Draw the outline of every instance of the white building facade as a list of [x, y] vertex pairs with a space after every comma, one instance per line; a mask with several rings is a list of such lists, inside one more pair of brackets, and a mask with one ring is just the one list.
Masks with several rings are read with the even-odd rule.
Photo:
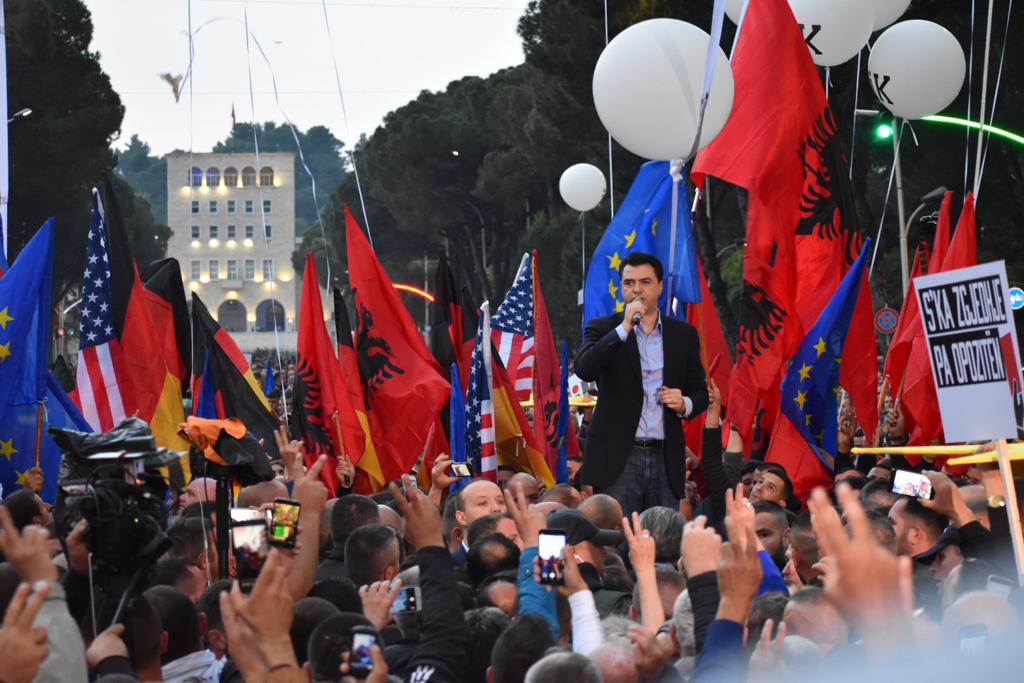
[[279, 346], [284, 351], [296, 350], [297, 297], [296, 278], [291, 259], [296, 244], [294, 155], [290, 153], [262, 153], [258, 162], [252, 153], [174, 153], [167, 155], [168, 210], [167, 221], [173, 232], [166, 254], [179, 260], [186, 289], [198, 294], [220, 325], [230, 333], [244, 353]]

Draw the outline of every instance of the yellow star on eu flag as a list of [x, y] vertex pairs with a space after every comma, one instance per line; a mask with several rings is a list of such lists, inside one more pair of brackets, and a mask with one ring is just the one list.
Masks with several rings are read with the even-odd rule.
[[812, 419], [812, 415], [808, 413], [808, 414], [805, 415], [805, 422], [807, 427], [811, 426]]
[[823, 337], [819, 337], [819, 341], [813, 347], [817, 352], [817, 358], [824, 354], [827, 349], [826, 343]]
[[13, 454], [18, 452], [18, 449], [13, 447], [13, 438], [6, 440], [0, 439], [0, 454], [10, 460]]
[[798, 391], [794, 399], [794, 400], [799, 406], [802, 411], [804, 409], [807, 398], [806, 392]]
[[809, 379], [811, 372], [812, 367], [803, 363], [799, 371], [799, 376], [801, 381]]
[[630, 233], [624, 236], [626, 248], [628, 249], [631, 248], [636, 238], [637, 231], [635, 229]]
[[651, 228], [652, 235], [656, 235], [656, 233], [658, 222], [657, 218], [653, 218], [655, 219], [652, 219]]
[[26, 487], [27, 485], [26, 478], [27, 470], [23, 471], [19, 471], [15, 470], [15, 474], [17, 475], [16, 486]]
[[610, 279], [608, 282], [608, 291], [613, 299], [617, 297], [618, 289], [615, 285], [614, 281]]
[[624, 301], [620, 300], [618, 300], [615, 304], [614, 311], [618, 313], [619, 313], [623, 312], [624, 308]]
[[0, 361], [4, 360], [11, 355], [10, 346], [10, 342], [4, 344], [0, 344]]
[[835, 395], [837, 400], [840, 400], [842, 391], [841, 386], [837, 385], [833, 387], [833, 391]]
[[4, 307], [3, 309], [0, 309], [0, 328], [6, 329], [8, 323], [14, 320], [14, 317], [10, 315], [8, 307]]
[[614, 252], [613, 255], [606, 257], [609, 261], [609, 268], [618, 271], [620, 267], [621, 263], [621, 259], [618, 252]]

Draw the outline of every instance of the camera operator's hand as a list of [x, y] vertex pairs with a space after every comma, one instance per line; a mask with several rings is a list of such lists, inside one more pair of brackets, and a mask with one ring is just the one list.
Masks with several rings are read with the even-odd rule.
[[[371, 658], [372, 658], [373, 669], [369, 676], [364, 679], [358, 679], [350, 675], [345, 676], [341, 679], [342, 683], [356, 683], [361, 680], [364, 683], [385, 683], [389, 680], [388, 675], [388, 667], [381, 648], [374, 644], [370, 649]], [[342, 663], [340, 666], [341, 673], [348, 674], [350, 669], [348, 663], [351, 652], [345, 651], [342, 654]]]
[[30, 683], [35, 677], [39, 667], [49, 654], [47, 642], [47, 629], [43, 627], [33, 627], [34, 620], [49, 592], [49, 586], [37, 590], [29, 599], [30, 587], [29, 583], [22, 583], [15, 592], [6, 612], [0, 634], [0, 662], [3, 662], [2, 670], [4, 683]]
[[114, 624], [98, 635], [89, 646], [86, 651], [86, 660], [90, 669], [94, 668], [101, 662], [110, 657], [129, 657], [127, 646], [121, 637], [126, 627], [122, 624]]
[[[558, 593], [566, 597], [585, 590], [590, 590], [579, 570], [575, 548], [567, 544], [564, 548], [564, 556], [562, 576], [563, 584], [557, 586]], [[534, 557], [534, 578], [537, 583], [541, 583], [541, 557]], [[551, 591], [551, 585], [545, 585], [546, 590]]]
[[48, 549], [49, 533], [41, 527], [30, 525], [24, 528], [19, 534], [6, 507], [0, 505], [0, 526], [3, 530], [0, 534], [0, 551], [14, 568], [22, 580], [31, 583], [42, 580], [47, 581], [56, 581], [58, 577], [57, 567], [51, 563]]
[[89, 569], [89, 550], [86, 541], [87, 522], [83, 519], [78, 522], [66, 539], [67, 555], [68, 566], [74, 571], [83, 576], [88, 575]]
[[921, 473], [928, 478], [931, 483], [934, 494], [932, 499], [923, 498], [919, 500], [922, 506], [929, 508], [948, 518], [960, 528], [974, 520], [974, 516], [964, 501], [959, 489], [948, 476], [938, 471], [927, 470]]
[[451, 484], [457, 481], [457, 478], [450, 476], [449, 472], [451, 467], [452, 461], [447, 454], [441, 454], [436, 459], [431, 469], [431, 492], [436, 488], [441, 491], [446, 491]]
[[393, 482], [388, 485], [404, 520], [405, 528], [404, 538], [417, 550], [426, 547], [444, 547], [442, 518], [439, 510], [413, 483], [409, 475], [403, 475], [402, 479], [404, 491]]
[[45, 478], [42, 468], [38, 466], [34, 466], [25, 472], [25, 482], [24, 487], [32, 491], [37, 494], [41, 491], [44, 485]]
[[390, 611], [401, 587], [401, 580], [397, 579], [393, 581], [379, 581], [359, 588], [359, 595], [362, 603], [364, 616], [371, 621], [377, 629], [381, 629], [392, 620]]

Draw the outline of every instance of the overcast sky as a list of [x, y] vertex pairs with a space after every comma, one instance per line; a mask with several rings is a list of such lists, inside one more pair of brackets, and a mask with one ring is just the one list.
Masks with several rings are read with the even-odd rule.
[[[188, 87], [183, 85], [179, 102], [159, 74], [184, 75], [188, 64], [188, 0], [84, 0], [93, 14], [94, 34], [92, 49], [100, 53], [101, 64], [126, 108], [119, 148], [136, 133], [159, 154], [191, 146], [196, 151], [206, 151], [229, 134], [232, 103], [239, 122], [254, 120], [250, 103], [248, 65], [251, 61], [256, 121], [284, 121], [281, 108], [301, 130], [318, 123], [326, 125], [347, 144], [355, 143], [361, 133], [371, 134], [387, 113], [414, 98], [422, 90], [441, 90], [451, 81], [467, 75], [484, 76], [524, 60], [520, 41], [515, 30], [527, 0], [327, 0], [327, 7], [348, 118], [347, 130], [336, 90], [335, 74], [320, 0], [191, 0], [195, 51], [191, 134]], [[250, 30], [268, 55], [280, 94], [280, 108], [274, 98], [270, 73], [255, 44], [250, 44], [251, 60], [247, 61], [243, 13], [247, 7]]]

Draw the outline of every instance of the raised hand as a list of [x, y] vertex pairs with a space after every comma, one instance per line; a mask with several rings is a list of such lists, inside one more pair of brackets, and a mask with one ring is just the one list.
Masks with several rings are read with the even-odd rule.
[[327, 455], [321, 455], [305, 473], [299, 469], [294, 479], [293, 491], [292, 496], [301, 504], [301, 513], [312, 513], [321, 514], [326, 504], [328, 493], [326, 487], [319, 479], [319, 475], [327, 460]]
[[403, 491], [393, 482], [388, 486], [404, 519], [404, 535], [406, 540], [418, 550], [425, 547], [444, 547], [442, 518], [438, 508], [415, 486], [408, 475], [402, 475]]
[[0, 506], [0, 551], [11, 564], [24, 581], [32, 583], [41, 580], [56, 581], [58, 577], [57, 568], [51, 563], [48, 546], [50, 534], [41, 527], [33, 525], [26, 526], [20, 533], [15, 526], [8, 510], [5, 506]]
[[681, 545], [681, 562], [686, 576], [691, 578], [704, 573], [716, 571], [722, 539], [712, 528], [706, 527], [707, 518], [701, 515], [685, 525]]
[[[562, 574], [563, 584], [557, 586], [558, 593], [567, 597], [581, 591], [589, 589], [579, 570], [575, 548], [566, 544], [564, 548], [564, 558]], [[534, 578], [537, 583], [541, 583], [541, 558], [537, 556], [534, 560]], [[545, 585], [546, 590], [551, 591], [551, 585]]]
[[657, 639], [656, 634], [637, 626], [630, 626], [627, 635], [633, 644], [634, 661], [638, 673], [646, 680], [652, 680], [658, 677], [664, 669], [666, 664], [672, 653], [672, 648]]
[[371, 621], [376, 628], [382, 628], [391, 621], [391, 608], [397, 596], [402, 584], [400, 578], [393, 581], [379, 581], [359, 588], [359, 594], [363, 607], [364, 616]]
[[341, 683], [356, 683], [360, 681], [363, 683], [386, 683], [388, 680], [388, 668], [383, 654], [379, 646], [373, 645], [370, 650], [373, 668], [369, 676], [364, 679], [358, 679], [351, 675], [347, 675], [350, 670], [348, 662], [351, 654], [347, 651], [342, 652], [342, 662], [340, 666], [340, 672], [346, 675], [341, 679]]
[[45, 480], [44, 474], [42, 468], [37, 465], [28, 469], [25, 473], [25, 488], [26, 488], [38, 494], [43, 488]]
[[733, 621], [740, 624], [745, 624], [750, 604], [757, 593], [763, 576], [763, 570], [757, 554], [757, 539], [753, 528], [740, 525], [734, 517], [726, 516], [725, 524], [729, 541], [720, 547], [717, 575], [721, 600], [716, 618]]
[[932, 499], [920, 499], [920, 504], [948, 518], [959, 527], [974, 521], [974, 516], [963, 499], [959, 489], [948, 476], [940, 472], [928, 470], [923, 472], [931, 483], [934, 494]]
[[94, 668], [105, 659], [115, 656], [129, 658], [129, 651], [122, 637], [126, 627], [122, 624], [114, 624], [98, 635], [89, 646], [86, 651], [86, 660], [89, 668]]
[[705, 428], [716, 428], [721, 426], [721, 407], [722, 399], [721, 392], [712, 378], [708, 375], [707, 380], [707, 385], [709, 400], [709, 405], [706, 412], [705, 423]]
[[764, 624], [761, 636], [755, 649], [751, 656], [749, 669], [750, 673], [749, 681], [778, 681], [785, 670], [784, 655], [784, 642], [787, 632], [787, 628], [784, 622], [779, 623], [777, 633], [773, 641], [772, 634], [775, 621], [769, 618]]
[[285, 468], [286, 476], [289, 480], [296, 480], [302, 472], [303, 468], [301, 453], [301, 442], [295, 440], [291, 440], [287, 428], [282, 424], [274, 433], [275, 441], [283, 463]]
[[337, 456], [336, 474], [342, 487], [348, 489], [352, 487], [355, 475], [355, 467], [347, 454], [343, 453]]
[[44, 585], [29, 597], [30, 587], [29, 583], [22, 583], [15, 592], [6, 611], [0, 634], [0, 662], [2, 662], [3, 678], [4, 683], [30, 683], [35, 677], [39, 667], [49, 653], [47, 642], [47, 629], [43, 627], [33, 627], [33, 623], [49, 592], [49, 587]]
[[507, 511], [512, 517], [517, 527], [520, 537], [524, 544], [524, 548], [538, 547], [540, 533], [546, 526], [546, 517], [544, 513], [530, 506], [521, 485], [517, 485], [514, 492], [507, 489], [503, 492], [506, 503]]
[[[744, 496], [742, 484], [736, 486], [735, 490], [731, 490], [727, 489], [725, 494], [726, 512], [726, 516], [734, 519], [740, 528], [747, 529], [754, 533], [755, 527], [756, 513], [751, 502]], [[756, 544], [758, 550], [763, 549], [760, 541], [757, 537], [755, 532], [754, 536]]]

